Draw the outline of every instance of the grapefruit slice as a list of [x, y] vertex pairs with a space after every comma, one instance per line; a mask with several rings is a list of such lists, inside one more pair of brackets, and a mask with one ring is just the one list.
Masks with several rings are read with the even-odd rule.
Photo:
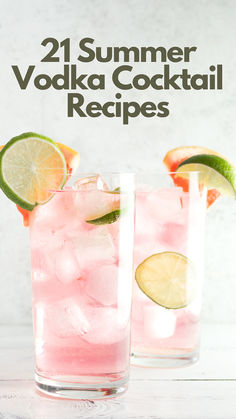
[[[175, 172], [180, 164], [187, 159], [193, 156], [201, 154], [215, 155], [221, 157], [223, 157], [215, 151], [204, 147], [198, 146], [182, 146], [171, 150], [165, 155], [163, 161], [169, 172]], [[214, 188], [207, 191], [207, 207], [209, 208], [216, 200], [216, 199], [220, 197], [221, 193], [216, 189]], [[176, 186], [181, 186], [186, 193], [188, 190], [188, 179], [177, 176], [173, 174], [171, 176]]]
[[56, 143], [59, 148], [63, 154], [66, 161], [67, 169], [67, 173], [71, 175], [73, 175], [79, 166], [80, 162], [80, 157], [78, 152], [67, 146], [61, 143]]
[[17, 208], [20, 213], [22, 214], [23, 218], [23, 223], [25, 227], [28, 227], [29, 225], [29, 220], [31, 212], [27, 210], [22, 208], [18, 205], [16, 205]]

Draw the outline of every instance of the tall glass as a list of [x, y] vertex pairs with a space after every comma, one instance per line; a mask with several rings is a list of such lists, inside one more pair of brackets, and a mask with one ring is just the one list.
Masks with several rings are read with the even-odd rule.
[[[161, 275], [167, 280], [166, 274], [171, 281], [179, 281], [174, 277], [180, 259], [186, 261], [186, 266], [194, 267], [194, 275], [189, 275], [186, 286], [195, 291], [190, 301], [181, 308], [173, 309], [163, 307], [155, 302], [141, 290], [134, 280], [134, 291], [132, 315], [132, 363], [136, 365], [160, 367], [176, 367], [191, 363], [198, 359], [199, 351], [201, 301], [203, 277], [203, 256], [204, 226], [206, 207], [206, 192], [199, 183], [198, 172], [185, 173], [183, 178], [174, 173], [164, 174], [153, 173], [149, 175], [145, 175], [137, 177], [136, 210], [135, 244], [134, 253], [134, 266], [135, 270], [144, 260], [152, 255], [168, 251], [167, 260], [174, 262], [163, 268]], [[174, 294], [169, 296], [173, 300]], [[173, 179], [175, 184], [180, 186], [174, 186]]]
[[134, 224], [134, 176], [129, 174], [80, 175], [72, 186], [66, 186], [63, 191], [57, 191], [49, 202], [36, 208], [30, 218], [30, 227], [34, 330], [35, 344], [35, 376], [37, 388], [42, 392], [58, 397], [85, 399], [105, 398], [123, 393], [127, 387], [129, 368], [130, 338], [130, 318], [132, 287], [132, 267]]

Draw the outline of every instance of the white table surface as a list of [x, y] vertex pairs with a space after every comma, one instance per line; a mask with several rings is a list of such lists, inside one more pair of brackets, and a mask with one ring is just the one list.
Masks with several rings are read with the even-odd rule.
[[30, 326], [0, 326], [0, 419], [70, 419], [87, 418], [136, 419], [140, 418], [163, 419], [236, 419], [236, 325], [220, 324], [222, 325], [209, 324], [203, 326], [202, 335], [201, 357], [199, 362], [192, 366], [179, 369], [162, 370], [158, 369], [131, 368], [131, 378], [128, 392], [121, 397], [107, 401], [89, 402], [54, 400], [41, 396], [35, 391], [33, 378], [32, 331]]

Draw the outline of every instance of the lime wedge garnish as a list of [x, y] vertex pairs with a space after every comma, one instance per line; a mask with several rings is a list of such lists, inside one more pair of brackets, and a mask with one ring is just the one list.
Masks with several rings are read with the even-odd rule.
[[87, 223], [95, 225], [111, 224], [117, 221], [120, 216], [122, 210], [118, 209], [114, 211], [113, 211], [102, 216], [98, 218], [96, 218], [92, 220], [86, 220]]
[[[122, 213], [125, 211], [125, 208], [120, 209], [120, 188], [116, 188], [115, 190], [109, 190], [106, 184], [106, 191], [101, 191], [97, 190], [98, 194], [96, 196], [96, 202], [92, 202], [91, 203], [91, 213], [86, 216], [85, 221], [90, 224], [97, 225], [111, 224], [117, 221]], [[95, 188], [92, 196], [91, 194], [92, 201], [94, 201], [96, 190]], [[89, 185], [88, 181], [85, 185]]]
[[184, 255], [173, 252], [164, 252], [162, 253], [154, 254], [143, 261], [136, 269], [135, 278], [140, 289], [152, 300], [159, 305], [169, 309], [176, 309], [185, 307], [193, 300], [195, 293], [195, 271], [193, 263], [186, 257]]
[[116, 187], [113, 191], [115, 193], [120, 193], [121, 192], [121, 188], [120, 187]]
[[56, 144], [50, 139], [41, 135], [33, 133], [26, 133], [19, 136], [12, 138], [3, 148], [0, 153], [0, 185], [3, 191], [10, 199], [21, 207], [27, 210], [32, 211], [37, 204], [42, 204], [48, 201], [53, 195], [52, 190], [61, 189], [65, 182], [66, 178], [66, 162], [62, 153]]
[[199, 173], [199, 183], [204, 185], [209, 189], [217, 189], [220, 193], [236, 198], [236, 171], [235, 167], [222, 157], [216, 155], [204, 154], [200, 154], [191, 157], [187, 159], [180, 163], [176, 171], [178, 172], [178, 176], [185, 178], [189, 176], [187, 172], [198, 171]]

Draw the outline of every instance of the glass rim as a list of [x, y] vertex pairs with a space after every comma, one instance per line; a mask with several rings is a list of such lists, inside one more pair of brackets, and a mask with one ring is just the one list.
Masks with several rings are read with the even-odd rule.
[[65, 176], [69, 176], [71, 178], [79, 177], [84, 176], [107, 175], [108, 176], [131, 176], [135, 177], [144, 176], [158, 175], [165, 176], [172, 175], [185, 174], [189, 175], [194, 174], [199, 174], [200, 172], [199, 170], [189, 171], [152, 171], [147, 171], [143, 172], [139, 171], [108, 171], [104, 170], [100, 171], [78, 171], [70, 173], [70, 169], [66, 171], [60, 168], [56, 169], [53, 169], [57, 172], [60, 172], [65, 173]]
[[59, 168], [54, 170], [59, 171], [60, 171], [71, 177], [74, 177], [82, 175], [115, 175], [126, 175], [130, 176], [130, 175], [134, 176], [137, 174], [133, 171], [109, 171], [105, 170], [97, 171], [81, 171], [77, 170], [73, 173], [70, 172], [70, 169], [66, 171], [65, 171], [62, 169]]
[[[104, 170], [105, 171], [95, 172], [88, 172], [90, 171], [84, 172], [79, 172], [73, 173], [72, 172], [71, 177], [75, 177], [79, 175], [127, 175], [127, 176], [131, 175], [136, 177], [140, 176], [161, 175], [165, 176], [168, 175], [189, 174], [187, 175], [195, 174], [199, 174], [200, 172], [199, 170], [189, 171], [147, 171], [143, 172], [139, 171], [129, 171], [131, 172], [126, 171], [122, 172], [123, 171], [113, 171], [109, 172]], [[69, 175], [71, 173], [67, 172], [68, 176]]]
[[[78, 169], [72, 174], [69, 169], [66, 171], [58, 167], [57, 171], [65, 173], [64, 184], [61, 189], [57, 188], [53, 189], [48, 189], [49, 192], [55, 194], [55, 193], [78, 192], [83, 192], [75, 189], [70, 183], [71, 182], [88, 177], [102, 176], [110, 176], [111, 178], [115, 177], [128, 178], [132, 179], [132, 184], [134, 181], [134, 188], [128, 188], [124, 187], [121, 192], [137, 192], [137, 187], [139, 183], [145, 182], [145, 178], [149, 178], [151, 177], [156, 178], [159, 176], [162, 178], [168, 178], [170, 179], [176, 176], [183, 174], [188, 177], [190, 182], [194, 175], [198, 175], [201, 171], [168, 171], [148, 171], [142, 172], [114, 171], [107, 171], [103, 170], [99, 172], [97, 171], [79, 171]], [[107, 192], [103, 188], [98, 188], [96, 189], [100, 191]], [[67, 181], [69, 183], [67, 186]], [[89, 192], [88, 190], [85, 192]]]
[[139, 172], [135, 172], [133, 173], [137, 176], [141, 175], [146, 176], [154, 174], [157, 175], [171, 175], [185, 174], [193, 174], [200, 173], [200, 171], [195, 170], [193, 171], [153, 171]]
[[189, 174], [192, 173], [200, 173], [200, 170], [190, 170], [180, 171], [182, 170], [174, 171], [170, 171], [152, 170], [143, 172], [139, 171], [129, 171], [131, 172], [125, 171], [110, 171], [106, 170], [94, 171], [85, 170], [87, 171], [81, 171], [75, 170], [77, 171], [71, 173], [70, 170], [64, 170], [60, 168], [56, 168], [55, 171], [60, 171], [65, 174], [72, 177], [80, 175], [115, 175], [113, 176], [120, 175], [130, 175], [134, 176], [145, 175], [153, 175], [151, 174], [160, 175], [175, 175], [183, 173]]
[[[66, 173], [62, 169], [58, 169], [57, 173], [65, 173], [63, 186], [60, 188], [49, 188], [48, 192], [55, 194], [56, 193], [76, 192], [74, 193], [83, 192], [94, 192], [95, 189], [102, 192], [113, 193], [119, 193], [112, 189], [108, 190], [98, 186], [97, 188], [89, 190], [80, 190], [73, 187], [73, 182], [85, 179], [91, 177], [98, 178], [108, 177], [107, 181], [109, 182], [109, 177], [111, 182], [116, 181], [121, 182], [122, 186], [120, 184], [119, 187], [121, 188], [120, 192], [122, 193], [135, 192], [135, 172], [113, 172], [105, 171], [95, 172], [83, 171], [72, 173], [68, 169]], [[132, 187], [129, 186], [132, 185]]]

